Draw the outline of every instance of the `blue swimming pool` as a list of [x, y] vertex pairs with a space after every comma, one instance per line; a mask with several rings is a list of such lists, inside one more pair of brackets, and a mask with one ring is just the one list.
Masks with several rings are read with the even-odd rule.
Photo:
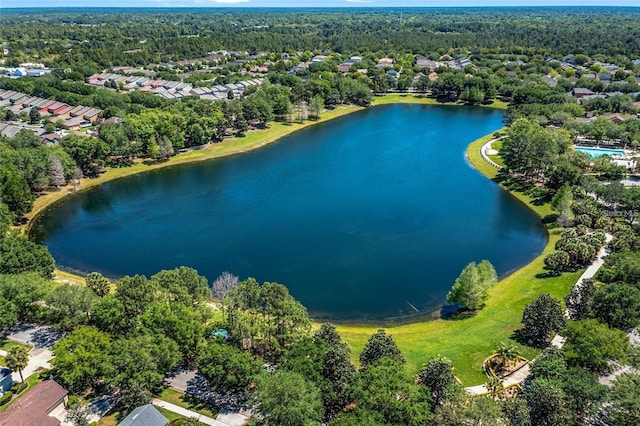
[[611, 156], [616, 155], [620, 156], [624, 156], [625, 152], [622, 150], [611, 149], [601, 148], [596, 148], [576, 147], [574, 150], [586, 153], [588, 155], [592, 158], [597, 158], [604, 155]]

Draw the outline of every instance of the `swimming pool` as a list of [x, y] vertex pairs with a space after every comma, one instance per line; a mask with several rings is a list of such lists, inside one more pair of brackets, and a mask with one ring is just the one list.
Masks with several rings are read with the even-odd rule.
[[615, 155], [620, 156], [624, 156], [627, 154], [622, 150], [599, 148], [575, 147], [576, 151], [584, 152], [592, 158], [597, 158], [604, 155], [610, 156], [610, 157]]

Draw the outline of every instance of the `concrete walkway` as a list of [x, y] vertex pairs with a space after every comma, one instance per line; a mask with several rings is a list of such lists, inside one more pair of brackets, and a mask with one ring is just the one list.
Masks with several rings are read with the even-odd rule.
[[[581, 286], [584, 279], [588, 279], [593, 278], [599, 269], [604, 263], [604, 259], [609, 253], [607, 246], [613, 237], [610, 233], [607, 233], [605, 246], [599, 251], [596, 258], [580, 277], [575, 285], [577, 286]], [[530, 361], [518, 370], [505, 377], [502, 381], [504, 388], [506, 388], [521, 383], [526, 379], [530, 372]], [[465, 390], [472, 395], [482, 395], [490, 393], [484, 384], [476, 386], [468, 387]], [[566, 340], [566, 338], [558, 334], [553, 339], [550, 344], [558, 349], [562, 348]]]
[[195, 418], [200, 422], [208, 425], [215, 426], [227, 426], [226, 424], [218, 421], [214, 419], [170, 403], [157, 398], [152, 399], [152, 404], [156, 406], [161, 407], [167, 410], [181, 415], [188, 418]]

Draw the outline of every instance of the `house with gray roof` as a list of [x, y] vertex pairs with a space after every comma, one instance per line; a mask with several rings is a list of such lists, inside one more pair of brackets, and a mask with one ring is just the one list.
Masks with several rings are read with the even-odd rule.
[[168, 426], [168, 421], [152, 404], [146, 404], [135, 409], [121, 422], [120, 422], [118, 426]]

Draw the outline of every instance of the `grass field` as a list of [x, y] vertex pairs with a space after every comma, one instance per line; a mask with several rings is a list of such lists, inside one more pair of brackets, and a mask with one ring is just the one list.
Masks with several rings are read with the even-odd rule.
[[[543, 257], [553, 250], [553, 246], [559, 237], [559, 230], [549, 229], [549, 241], [541, 255], [532, 262], [500, 281], [491, 291], [486, 307], [474, 316], [463, 319], [436, 320], [427, 322], [384, 327], [393, 337], [407, 359], [408, 369], [416, 372], [429, 358], [439, 355], [445, 356], [453, 361], [456, 374], [465, 386], [469, 386], [484, 383], [486, 378], [482, 371], [482, 361], [492, 354], [498, 342], [506, 342], [510, 340], [514, 332], [521, 327], [520, 323], [524, 306], [540, 294], [547, 293], [561, 299], [567, 294], [582, 272], [566, 273], [558, 277], [545, 278], [540, 275], [543, 271]], [[338, 331], [351, 348], [355, 359], [361, 351], [366, 341], [379, 327], [371, 326], [354, 326], [342, 325], [337, 327]], [[498, 172], [482, 160], [478, 149], [493, 136], [489, 135], [476, 141], [469, 146], [467, 155], [471, 163], [488, 178], [495, 178]], [[524, 194], [514, 193], [515, 197], [526, 203], [542, 218], [552, 213], [548, 204], [539, 206], [530, 204], [532, 200]], [[524, 357], [531, 359], [539, 352], [535, 349], [523, 346], [514, 341]]]
[[170, 388], [165, 388], [162, 393], [157, 397], [162, 400], [211, 418], [215, 419], [218, 414], [218, 410], [213, 406], [202, 401], [194, 398], [188, 395]]

